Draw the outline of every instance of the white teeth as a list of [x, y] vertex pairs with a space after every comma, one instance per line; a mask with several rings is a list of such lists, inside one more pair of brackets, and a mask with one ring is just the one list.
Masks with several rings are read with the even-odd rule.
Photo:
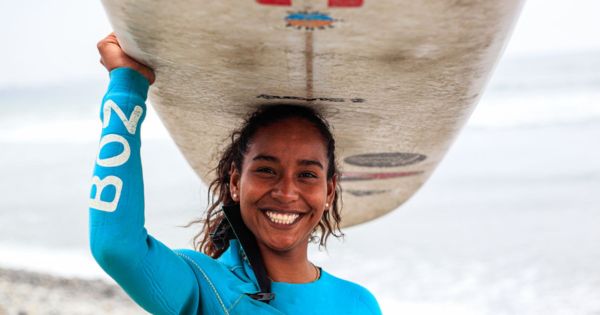
[[294, 214], [285, 214], [272, 211], [266, 211], [266, 213], [270, 220], [276, 223], [283, 224], [290, 224], [294, 222], [299, 216], [300, 215], [296, 213]]

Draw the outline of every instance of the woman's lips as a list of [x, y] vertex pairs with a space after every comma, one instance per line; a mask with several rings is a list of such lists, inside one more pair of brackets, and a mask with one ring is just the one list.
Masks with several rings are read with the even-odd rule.
[[272, 209], [260, 209], [265, 215], [270, 222], [280, 227], [284, 227], [291, 226], [298, 222], [300, 218], [305, 214], [298, 211], [287, 211], [289, 210], [284, 211]]

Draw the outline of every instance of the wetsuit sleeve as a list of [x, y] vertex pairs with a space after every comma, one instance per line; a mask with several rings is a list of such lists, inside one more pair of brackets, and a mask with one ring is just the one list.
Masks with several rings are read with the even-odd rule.
[[140, 129], [146, 113], [145, 102], [149, 86], [147, 79], [131, 68], [118, 68], [110, 71], [110, 82], [108, 90], [103, 99], [100, 114], [103, 127], [93, 174], [89, 203], [90, 246], [93, 256], [102, 268], [142, 307], [153, 314], [194, 314], [199, 304], [199, 287], [193, 272], [185, 261], [166, 246], [148, 234], [144, 226], [144, 192], [140, 151]]

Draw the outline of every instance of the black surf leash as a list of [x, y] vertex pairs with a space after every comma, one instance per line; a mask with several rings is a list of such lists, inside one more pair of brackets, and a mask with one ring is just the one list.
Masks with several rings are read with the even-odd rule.
[[256, 300], [268, 303], [275, 298], [275, 294], [271, 292], [271, 281], [267, 275], [265, 266], [257, 244], [256, 238], [244, 223], [242, 219], [239, 204], [233, 205], [222, 205], [222, 210], [225, 215], [225, 219], [220, 222], [216, 230], [211, 234], [211, 238], [214, 244], [220, 249], [224, 248], [230, 239], [236, 238], [240, 243], [243, 251], [247, 258], [250, 265], [254, 272], [260, 288], [260, 292], [254, 293], [246, 293], [247, 295]]

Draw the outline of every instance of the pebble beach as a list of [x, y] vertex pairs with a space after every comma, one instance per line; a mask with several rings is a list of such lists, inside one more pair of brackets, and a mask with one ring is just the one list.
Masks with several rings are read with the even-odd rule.
[[72, 315], [97, 314], [147, 314], [139, 307], [117, 286], [102, 280], [91, 280], [61, 277], [21, 270], [0, 268], [0, 315], [58, 314]]

